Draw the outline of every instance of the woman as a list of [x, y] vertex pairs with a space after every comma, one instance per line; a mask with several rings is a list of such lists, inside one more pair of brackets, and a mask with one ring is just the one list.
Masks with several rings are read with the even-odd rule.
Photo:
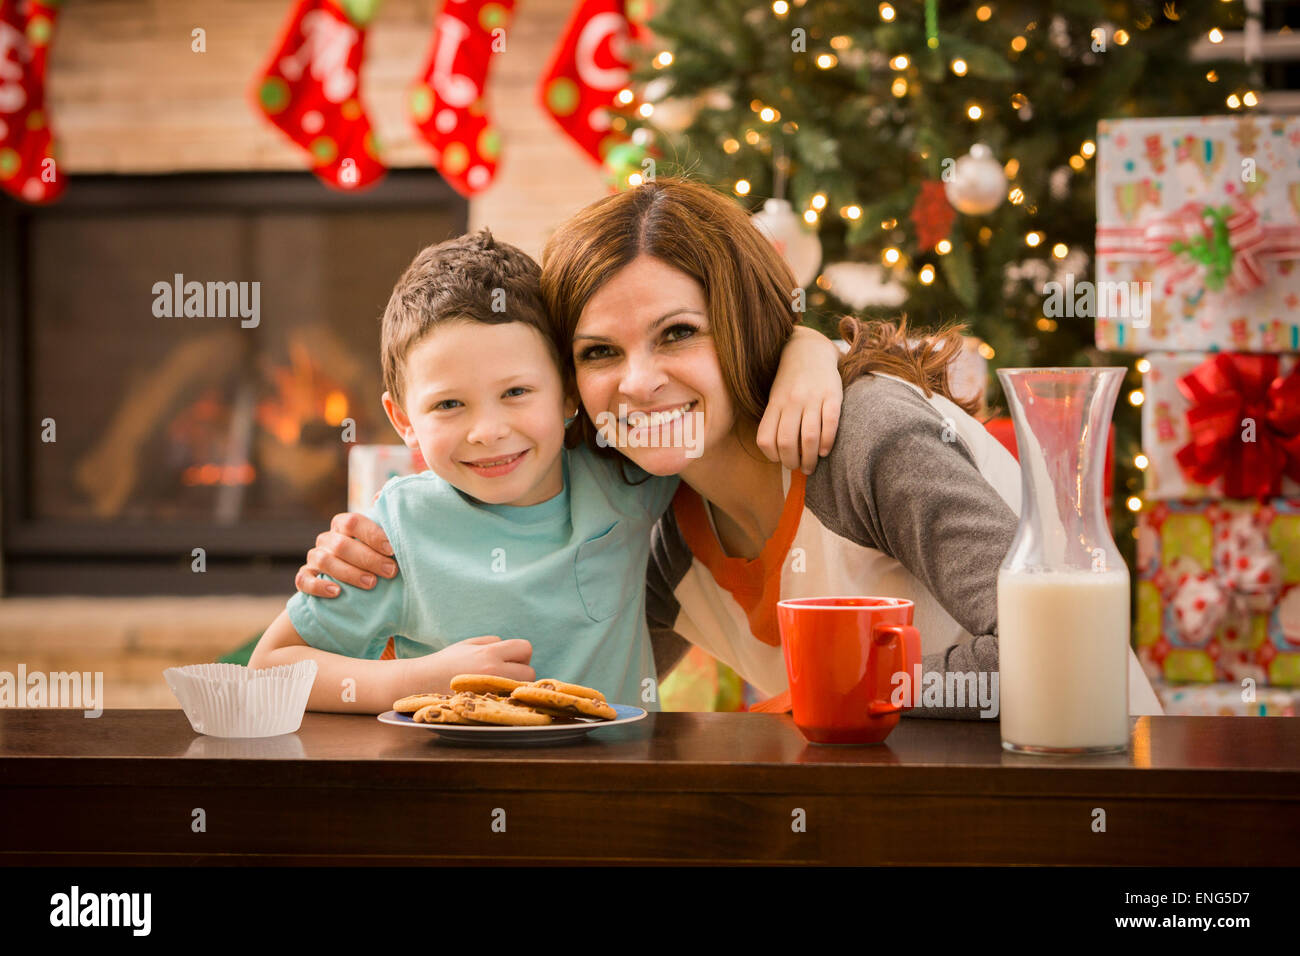
[[[905, 327], [844, 321], [841, 331], [851, 346], [840, 367], [846, 390], [837, 434], [828, 458], [810, 477], [766, 458], [758, 446], [759, 425], [782, 348], [796, 325], [794, 278], [777, 253], [732, 202], [700, 184], [662, 179], [593, 203], [559, 229], [544, 251], [542, 284], [560, 352], [567, 355], [584, 410], [575, 426], [582, 439], [606, 454], [622, 455], [653, 475], [680, 475], [683, 486], [656, 528], [647, 579], [647, 602], [659, 674], [665, 675], [691, 641], [704, 647], [766, 693], [777, 695], [788, 686], [776, 623], [776, 601], [785, 598], [850, 593], [913, 599], [925, 673], [975, 675], [974, 687], [990, 687], [997, 668], [996, 575], [1016, 530], [1021, 480], [1016, 462], [949, 393], [946, 366], [961, 344], [955, 330], [909, 344]], [[629, 415], [678, 412], [695, 415], [697, 445], [606, 448]], [[1130, 712], [1161, 713], [1149, 684], [1130, 650]], [[910, 715], [973, 718], [997, 713], [975, 700], [917, 706]], [[308, 593], [321, 562], [308, 560], [298, 583]], [[344, 557], [318, 545], [335, 566]]]

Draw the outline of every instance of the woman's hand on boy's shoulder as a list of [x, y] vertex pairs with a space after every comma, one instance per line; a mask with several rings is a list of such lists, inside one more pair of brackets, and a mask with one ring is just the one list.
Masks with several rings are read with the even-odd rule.
[[295, 587], [303, 593], [322, 598], [336, 597], [340, 592], [338, 586], [317, 575], [328, 574], [339, 582], [366, 589], [374, 588], [378, 575], [392, 579], [398, 572], [391, 545], [381, 526], [362, 513], [346, 512], [334, 515], [329, 530], [318, 535], [315, 546], [307, 552], [306, 561], [295, 576]]

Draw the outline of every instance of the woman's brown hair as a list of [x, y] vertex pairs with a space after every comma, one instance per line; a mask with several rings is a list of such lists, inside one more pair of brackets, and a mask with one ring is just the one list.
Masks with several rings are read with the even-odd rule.
[[927, 396], [936, 392], [951, 400], [972, 416], [980, 409], [982, 395], [966, 398], [957, 397], [951, 389], [949, 375], [952, 361], [964, 348], [963, 326], [946, 326], [928, 335], [910, 338], [907, 318], [903, 315], [897, 323], [888, 321], [862, 321], [847, 315], [839, 323], [840, 336], [849, 344], [849, 350], [839, 363], [842, 380], [845, 387], [864, 374], [879, 372], [895, 376], [921, 387]]
[[[648, 255], [692, 277], [704, 290], [710, 328], [724, 381], [738, 412], [757, 422], [762, 417], [782, 352], [796, 324], [796, 282], [787, 264], [739, 206], [709, 187], [683, 179], [659, 179], [595, 202], [564, 223], [548, 241], [543, 252], [541, 282], [553, 338], [571, 384], [573, 373], [572, 339], [581, 314], [592, 297], [610, 278], [641, 255]], [[845, 385], [868, 370], [895, 374], [926, 389], [947, 395], [946, 361], [961, 347], [960, 332], [946, 329], [939, 340], [924, 339], [908, 350], [904, 323], [892, 339], [885, 331], [896, 328], [889, 323], [870, 323], [864, 326], [842, 324], [841, 331], [851, 348], [840, 364]], [[575, 429], [588, 445], [601, 451], [594, 426], [583, 410]]]

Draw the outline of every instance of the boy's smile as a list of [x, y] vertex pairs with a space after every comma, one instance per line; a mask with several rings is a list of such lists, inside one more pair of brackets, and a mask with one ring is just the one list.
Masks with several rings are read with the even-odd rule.
[[566, 411], [575, 407], [565, 400], [560, 373], [546, 341], [536, 329], [517, 321], [493, 325], [454, 319], [433, 329], [408, 350], [404, 370], [405, 402], [398, 407], [386, 391], [383, 403], [391, 421], [408, 446], [417, 445], [430, 468], [446, 481], [482, 503], [528, 506], [548, 500], [563, 491], [562, 449]]

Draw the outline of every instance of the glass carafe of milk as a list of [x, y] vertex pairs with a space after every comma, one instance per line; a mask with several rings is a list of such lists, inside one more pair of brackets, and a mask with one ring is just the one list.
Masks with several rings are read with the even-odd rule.
[[1018, 530], [998, 575], [998, 615], [1001, 734], [1004, 748], [1014, 752], [1060, 754], [1125, 751], [1128, 739], [1128, 662], [1130, 631], [1129, 574], [1111, 534], [1103, 506], [1103, 474], [1110, 421], [1124, 368], [1033, 368], [998, 370], [1015, 427], [1022, 478], [1022, 502]]

